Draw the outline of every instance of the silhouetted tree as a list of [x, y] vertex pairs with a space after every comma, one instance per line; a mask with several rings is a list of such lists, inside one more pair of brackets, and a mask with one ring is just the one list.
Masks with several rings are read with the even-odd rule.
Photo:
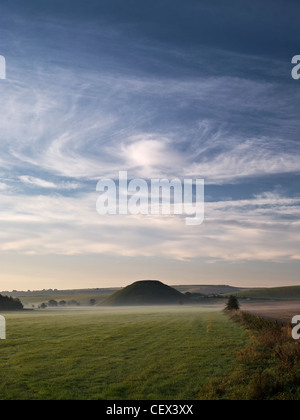
[[228, 310], [239, 310], [240, 308], [238, 300], [236, 296], [231, 295], [229, 298], [226, 308]]

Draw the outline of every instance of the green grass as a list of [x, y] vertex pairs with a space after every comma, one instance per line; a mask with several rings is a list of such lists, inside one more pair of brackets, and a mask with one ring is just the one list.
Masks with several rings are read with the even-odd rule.
[[0, 341], [0, 370], [1, 374], [0, 399], [54, 399], [119, 399], [123, 400], [134, 399], [176, 399], [181, 400], [196, 399], [203, 386], [213, 379], [226, 377], [234, 368], [237, 361], [237, 352], [244, 347], [248, 339], [245, 330], [239, 325], [231, 320], [219, 310], [196, 307], [150, 307], [146, 308], [134, 308], [66, 309], [4, 314], [7, 321], [7, 341]]

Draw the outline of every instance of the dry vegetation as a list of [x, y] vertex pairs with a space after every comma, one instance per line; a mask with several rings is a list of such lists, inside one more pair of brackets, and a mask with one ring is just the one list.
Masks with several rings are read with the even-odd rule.
[[237, 368], [226, 380], [218, 381], [212, 381], [209, 386], [210, 393], [206, 387], [198, 397], [208, 399], [234, 399], [257, 400], [279, 399], [280, 400], [298, 400], [300, 397], [300, 342], [292, 339], [290, 326], [284, 327], [276, 322], [264, 319], [244, 312], [237, 311], [230, 314], [231, 318], [246, 328], [249, 334], [250, 338], [248, 345], [238, 353], [239, 364]]

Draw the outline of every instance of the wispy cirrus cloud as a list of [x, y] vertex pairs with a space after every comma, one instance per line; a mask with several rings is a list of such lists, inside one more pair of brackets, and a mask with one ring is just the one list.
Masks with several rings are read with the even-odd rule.
[[[79, 256], [98, 255], [133, 258], [163, 258], [167, 261], [242, 262], [246, 261], [287, 262], [299, 260], [299, 207], [297, 181], [300, 171], [299, 114], [300, 91], [289, 81], [290, 61], [286, 62], [287, 51], [278, 56], [273, 45], [287, 45], [290, 41], [274, 43], [281, 35], [272, 31], [279, 19], [273, 6], [267, 14], [245, 13], [244, 7], [227, 5], [231, 11], [223, 25], [212, 23], [206, 16], [218, 16], [223, 21], [224, 4], [216, 5], [193, 2], [183, 9], [179, 2], [172, 2], [172, 7], [181, 13], [171, 15], [165, 4], [159, 6], [159, 14], [135, 1], [134, 11], [120, 3], [117, 9], [108, 2], [63, 2], [54, 2], [59, 12], [49, 4], [41, 7], [29, 1], [33, 14], [19, 0], [13, 0], [14, 8], [7, 2], [0, 17], [1, 52], [7, 57], [7, 80], [1, 83], [0, 120], [0, 181], [2, 230], [0, 248], [5, 255], [34, 255]], [[95, 211], [96, 197], [92, 194], [100, 177], [117, 178], [119, 170], [128, 170], [130, 178], [177, 177], [205, 178], [209, 199], [206, 205], [206, 220], [199, 230], [189, 230], [181, 219], [176, 217], [120, 217], [100, 218]], [[267, 54], [258, 51], [258, 38], [273, 39]], [[289, 12], [288, 28], [296, 26], [295, 14]], [[258, 31], [253, 35], [253, 26], [246, 26], [254, 16]]]
[[[179, 109], [184, 109], [194, 101], [198, 101], [197, 106], [201, 114], [201, 102], [206, 110], [210, 105], [225, 112], [227, 98], [235, 98], [229, 104], [231, 115], [237, 110], [246, 114], [254, 101], [256, 112], [269, 106], [271, 111], [274, 106], [273, 101], [267, 102], [276, 86], [264, 88], [254, 82], [250, 84], [242, 80], [226, 79], [226, 89], [220, 89], [223, 83], [217, 78], [201, 78], [188, 81], [176, 81], [164, 83], [160, 80], [153, 81], [123, 78], [118, 74], [115, 79], [100, 74], [96, 80], [92, 74], [90, 81], [79, 88], [74, 96], [73, 86], [79, 82], [77, 75], [69, 78], [62, 97], [60, 84], [50, 89], [42, 82], [34, 86], [21, 86], [17, 94], [12, 92], [10, 85], [4, 93], [4, 100], [1, 107], [4, 117], [0, 123], [2, 136], [3, 168], [28, 168], [28, 165], [63, 177], [92, 179], [115, 174], [119, 168], [126, 168], [135, 176], [153, 172], [171, 176], [175, 174], [182, 176], [190, 174], [205, 177], [208, 183], [223, 183], [237, 181], [242, 178], [272, 174], [295, 173], [300, 171], [298, 143], [294, 140], [279, 136], [253, 135], [244, 136], [223, 122], [221, 126], [213, 117], [180, 122], [180, 118], [175, 121]], [[168, 129], [160, 118], [161, 108], [150, 109], [155, 98], [163, 97], [172, 104], [174, 115], [167, 111]], [[252, 99], [245, 104], [240, 92], [241, 86], [244, 92], [264, 99], [260, 105]], [[98, 86], [103, 95], [102, 99], [89, 97], [89, 85]], [[144, 106], [145, 115], [140, 115], [137, 100], [146, 95]], [[139, 117], [133, 121], [132, 109]], [[152, 126], [150, 131], [145, 129], [150, 121]], [[62, 69], [60, 80], [66, 80]]]
[[198, 259], [208, 262], [224, 261], [232, 263], [250, 261], [262, 261], [285, 262], [298, 259], [300, 224], [298, 218], [300, 206], [300, 198], [285, 197], [275, 193], [264, 194], [247, 200], [231, 200], [206, 203], [206, 214], [205, 223], [196, 229], [188, 228], [181, 217], [171, 216], [112, 216], [102, 217], [97, 214], [95, 208], [96, 194], [82, 194], [76, 197], [40, 195], [36, 197], [20, 196], [5, 193], [1, 195], [2, 208], [0, 215], [3, 225], [0, 248], [3, 253], [17, 252], [32, 255], [81, 255], [98, 254], [137, 257], [162, 257], [180, 261]]
[[80, 185], [78, 183], [70, 182], [69, 181], [65, 182], [56, 183], [52, 182], [42, 179], [30, 176], [19, 176], [20, 181], [25, 184], [46, 189], [65, 190], [74, 190], [78, 189]]

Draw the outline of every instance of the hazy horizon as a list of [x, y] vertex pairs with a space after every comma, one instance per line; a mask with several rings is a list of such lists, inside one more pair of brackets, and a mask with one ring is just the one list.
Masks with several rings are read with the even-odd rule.
[[[141, 279], [157, 279], [167, 284], [225, 284], [242, 287], [266, 287], [295, 285], [299, 282], [300, 262], [300, 165], [299, 116], [300, 82], [291, 78], [292, 58], [299, 52], [298, 4], [292, 1], [274, 0], [189, 1], [167, 0], [161, 2], [112, 0], [63, 0], [13, 0], [2, 2], [0, 21], [0, 55], [6, 58], [6, 80], [0, 80], [0, 222], [1, 290], [73, 289], [121, 287]], [[205, 220], [201, 226], [187, 226], [179, 215], [100, 216], [96, 210], [96, 183], [103, 178], [117, 179], [119, 171], [127, 171], [130, 179], [205, 179]]]

